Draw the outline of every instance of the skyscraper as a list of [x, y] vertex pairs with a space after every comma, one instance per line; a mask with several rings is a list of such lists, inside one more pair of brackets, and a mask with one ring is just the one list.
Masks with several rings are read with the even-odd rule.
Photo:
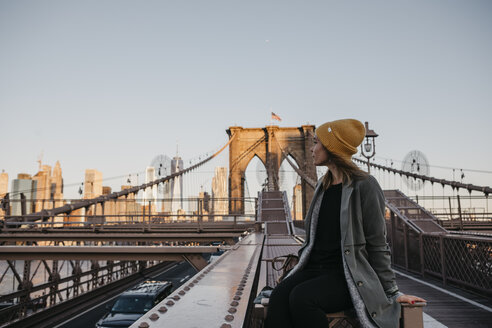
[[15, 216], [25, 214], [29, 214], [33, 212], [33, 202], [36, 198], [37, 188], [37, 181], [32, 179], [30, 174], [18, 174], [17, 179], [12, 180], [12, 184], [10, 196], [11, 204], [11, 215]]
[[303, 220], [302, 197], [302, 188], [301, 184], [296, 184], [293, 189], [293, 196], [292, 205], [293, 203], [292, 210], [292, 214], [293, 220]]
[[0, 198], [3, 198], [8, 191], [8, 173], [4, 172], [3, 172], [1, 173], [0, 174]]
[[52, 208], [51, 195], [51, 166], [47, 165], [43, 165], [42, 166], [40, 162], [40, 169], [32, 178], [32, 180], [37, 181], [37, 188], [36, 197], [35, 212], [38, 212], [44, 209], [48, 209]]
[[[84, 199], [90, 199], [95, 198], [101, 195], [103, 191], [102, 184], [102, 173], [94, 169], [86, 169], [85, 173], [84, 188]], [[102, 214], [102, 208], [100, 203], [96, 205], [92, 205], [86, 212], [86, 216], [85, 218], [86, 222], [99, 222], [99, 218], [96, 218], [96, 215]]]
[[[119, 218], [114, 216], [116, 213], [117, 204], [116, 200], [108, 200], [102, 205], [104, 208], [104, 222], [107, 223], [112, 222], [119, 221]], [[112, 190], [112, 188], [108, 186], [103, 186], [102, 189], [102, 193], [103, 195], [107, 195], [111, 194]]]
[[54, 207], [64, 206], [62, 199], [63, 199], [63, 182], [61, 166], [59, 162], [60, 161], [57, 161], [54, 166], [51, 178], [50, 177], [51, 183], [51, 196], [55, 201]]
[[161, 206], [161, 211], [165, 213], [169, 213], [172, 212], [172, 196], [171, 181], [167, 181], [163, 182], [161, 187], [163, 192], [162, 197], [163, 195], [163, 200]]
[[[142, 206], [136, 202], [135, 198], [135, 194], [131, 193], [126, 196], [121, 196], [117, 204], [116, 214], [121, 215], [118, 218], [119, 221], [125, 221], [130, 222], [128, 221], [134, 222], [138, 220], [141, 220], [142, 216]], [[133, 187], [130, 185], [122, 185], [120, 190], [127, 190]]]
[[[212, 187], [213, 209], [213, 214], [226, 215], [228, 214], [228, 203], [227, 199], [228, 195], [228, 176], [226, 167], [216, 167], [214, 176], [212, 179]], [[222, 216], [215, 216], [215, 220], [222, 220]]]
[[207, 192], [201, 191], [199, 194], [198, 198], [200, 206], [197, 210], [197, 214], [202, 216], [202, 220], [205, 221], [212, 221], [211, 217], [208, 215], [210, 210], [210, 196]]
[[[170, 203], [171, 195], [171, 186], [170, 181], [166, 181], [157, 185], [157, 190], [156, 195], [157, 201], [156, 206], [156, 211], [160, 212], [169, 213], [171, 212], [171, 201]], [[152, 159], [150, 166], [155, 167], [155, 179], [160, 179], [169, 175], [171, 171], [171, 158], [163, 154], [159, 154]], [[161, 199], [165, 199], [164, 201]]]
[[39, 170], [32, 178], [32, 180], [37, 181], [37, 187], [35, 207], [36, 212], [46, 209], [62, 206], [64, 205], [63, 198], [63, 180], [61, 167], [59, 161], [57, 161], [53, 169], [48, 165], [42, 165], [40, 161]]
[[[172, 203], [171, 212], [176, 213], [179, 209], [183, 209], [183, 183], [182, 176], [178, 176], [171, 180], [171, 193]], [[171, 174], [173, 174], [183, 170], [183, 162], [181, 158], [177, 154], [171, 161]]]
[[[8, 174], [9, 173], [4, 172], [0, 173], [0, 199], [4, 198], [5, 196], [8, 192]], [[5, 212], [0, 206], [0, 219], [4, 219]]]
[[90, 199], [95, 198], [102, 195], [102, 172], [100, 172], [95, 169], [86, 169], [85, 172], [84, 188], [84, 192], [83, 199]]
[[[157, 192], [157, 185], [153, 186], [145, 189], [143, 201], [144, 202], [143, 206], [148, 206], [146, 207], [150, 213], [155, 213], [156, 204]], [[155, 174], [155, 168], [152, 166], [148, 166], [146, 169], [146, 183], [150, 183], [156, 179]], [[151, 202], [151, 206], [149, 208], [149, 201]]]

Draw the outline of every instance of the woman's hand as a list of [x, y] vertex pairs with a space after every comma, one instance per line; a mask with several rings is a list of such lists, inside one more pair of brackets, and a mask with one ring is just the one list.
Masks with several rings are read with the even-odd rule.
[[400, 303], [408, 303], [413, 304], [416, 302], [426, 302], [426, 300], [416, 296], [412, 295], [408, 295], [404, 294], [399, 296], [396, 301]]

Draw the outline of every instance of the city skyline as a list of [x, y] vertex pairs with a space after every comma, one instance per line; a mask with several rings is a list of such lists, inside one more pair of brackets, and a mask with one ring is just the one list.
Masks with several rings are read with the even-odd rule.
[[[145, 169], [156, 153], [174, 154], [177, 143], [186, 167], [190, 159], [215, 150], [227, 142], [226, 129], [231, 126], [260, 127], [271, 124], [271, 111], [281, 117], [280, 126], [299, 126], [307, 123], [319, 125], [328, 120], [351, 117], [367, 122], [379, 135], [376, 141], [376, 160], [384, 164], [393, 161], [397, 167], [408, 152], [417, 148], [429, 157], [431, 175], [452, 180], [454, 172], [439, 167], [454, 167], [456, 180], [465, 168], [464, 183], [492, 186], [492, 174], [473, 172], [466, 169], [489, 171], [492, 154], [488, 149], [488, 125], [492, 120], [492, 61], [489, 55], [492, 51], [492, 4], [487, 1], [416, 1], [409, 3], [323, 1], [305, 4], [289, 1], [279, 5], [275, 2], [224, 3], [220, 1], [180, 3], [150, 1], [143, 5], [133, 1], [80, 2], [76, 1], [0, 1], [0, 41], [4, 46], [0, 58], [0, 111], [2, 119], [1, 135], [6, 142], [0, 160], [0, 169], [8, 173], [11, 181], [19, 173], [36, 174], [38, 155], [44, 153], [43, 163], [55, 163], [58, 159], [64, 169], [64, 194], [76, 196], [86, 168], [98, 169], [109, 183], [123, 185], [129, 174], [140, 173], [139, 183], [143, 183]], [[224, 155], [214, 166], [228, 166]]]
[[[60, 164], [58, 160], [53, 169], [53, 174], [58, 178], [56, 194], [53, 188], [43, 187], [46, 183], [45, 181], [39, 188], [35, 185], [31, 188], [34, 195], [38, 193], [43, 194], [45, 199], [82, 199], [94, 198], [104, 193], [103, 188], [116, 191], [125, 189], [126, 187], [140, 185], [165, 176], [164, 174], [156, 175], [156, 167], [148, 166], [143, 171], [136, 173], [131, 173], [117, 177], [106, 177], [96, 169], [84, 169], [85, 177], [83, 182], [69, 184], [72, 190], [67, 197], [60, 197], [66, 187], [62, 181]], [[179, 197], [191, 198], [198, 197], [199, 193], [205, 190], [213, 194], [213, 179], [205, 178], [202, 183], [195, 181], [193, 186], [188, 185], [189, 189], [183, 189], [183, 178], [178, 178], [179, 188], [175, 191], [176, 184], [172, 180], [161, 185], [163, 194], [158, 196], [156, 188], [138, 193], [143, 202], [148, 198], [155, 199], [173, 199], [176, 192], [183, 194]], [[51, 171], [51, 166], [44, 164], [38, 159], [39, 171], [32, 173], [20, 172], [14, 175], [2, 171], [0, 178], [0, 196], [8, 192], [18, 197], [19, 190], [29, 192], [29, 189], [14, 186], [15, 179], [33, 179], [35, 183], [40, 180], [39, 175], [49, 177], [51, 173], [46, 175], [45, 171]], [[254, 187], [248, 196], [255, 197], [257, 191], [263, 189], [259, 177], [266, 178], [266, 171], [260, 160], [256, 157], [251, 160], [246, 171], [246, 182]], [[286, 190], [290, 199], [292, 195], [292, 189], [300, 178], [284, 159], [280, 168], [281, 190]], [[447, 172], [443, 179], [465, 183], [467, 175], [471, 173], [477, 176], [487, 177], [490, 171], [460, 169], [456, 168], [452, 173]], [[406, 170], [402, 167], [403, 162], [396, 159], [380, 159], [373, 162], [392, 168]], [[195, 175], [211, 175], [221, 165], [212, 165], [215, 169], [200, 171], [194, 170]], [[170, 174], [176, 173], [176, 161], [183, 165], [182, 157], [176, 156], [172, 161]], [[450, 171], [451, 167], [442, 167], [429, 165], [432, 170], [441, 172]], [[410, 195], [417, 192], [420, 188], [416, 190], [411, 189], [407, 183], [404, 181], [400, 183], [400, 187], [405, 186]], [[323, 175], [327, 168], [317, 167], [318, 177]], [[380, 176], [379, 170], [373, 169], [371, 174]], [[366, 164], [356, 162], [362, 169], [366, 169]], [[98, 175], [89, 179], [92, 183], [88, 184], [88, 171], [90, 175]], [[175, 202], [174, 200], [161, 206], [172, 206]], [[360, 151], [353, 157], [363, 159]], [[97, 185], [97, 192], [92, 191], [94, 181]], [[437, 174], [426, 174], [434, 177], [443, 178]], [[224, 157], [228, 155], [226, 150], [220, 156]], [[488, 186], [484, 183], [475, 185], [482, 186]], [[190, 166], [196, 162], [189, 160]], [[223, 169], [228, 169], [228, 162]], [[89, 194], [96, 195], [89, 198]], [[247, 190], [252, 188], [245, 186]], [[288, 177], [292, 176], [293, 180]], [[165, 155], [157, 155], [166, 157]]]

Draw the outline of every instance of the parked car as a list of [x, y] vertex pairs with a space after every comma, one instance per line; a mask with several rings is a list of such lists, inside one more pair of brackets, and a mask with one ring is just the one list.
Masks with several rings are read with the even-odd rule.
[[101, 328], [128, 327], [171, 293], [173, 287], [171, 282], [165, 281], [146, 281], [124, 292], [120, 295], [112, 306], [108, 306], [109, 312], [106, 314], [97, 322], [96, 327]]

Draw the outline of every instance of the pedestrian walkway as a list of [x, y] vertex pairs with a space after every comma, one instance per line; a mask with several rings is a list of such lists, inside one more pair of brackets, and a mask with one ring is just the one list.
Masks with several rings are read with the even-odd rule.
[[492, 327], [492, 304], [491, 300], [464, 291], [460, 289], [442, 285], [439, 281], [419, 277], [399, 270], [395, 270], [398, 285], [401, 292], [419, 296], [427, 300], [427, 305], [424, 309], [424, 328], [441, 328], [445, 327], [454, 328], [488, 328]]

